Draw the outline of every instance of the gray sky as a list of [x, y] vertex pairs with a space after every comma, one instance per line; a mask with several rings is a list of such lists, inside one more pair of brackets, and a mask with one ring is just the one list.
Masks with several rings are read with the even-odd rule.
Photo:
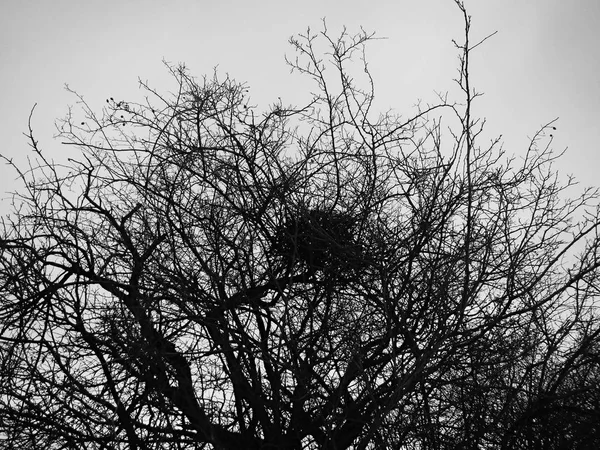
[[[228, 0], [113, 0], [93, 1], [71, 0], [23, 0], [4, 3], [0, 17], [0, 153], [20, 160], [30, 153], [22, 133], [26, 130], [29, 111], [35, 102], [39, 103], [32, 124], [44, 153], [57, 157], [66, 150], [53, 139], [55, 118], [62, 117], [75, 99], [63, 90], [65, 82], [99, 110], [107, 98], [126, 99], [139, 98], [138, 76], [160, 90], [175, 89], [161, 61], [184, 62], [196, 77], [212, 73], [214, 67], [240, 81], [247, 81], [254, 103], [264, 107], [281, 96], [285, 104], [298, 98], [303, 85], [296, 74], [291, 76], [283, 55], [293, 53], [287, 42], [290, 35], [320, 27], [323, 16], [334, 36], [344, 24], [352, 34], [361, 26], [387, 39], [372, 43], [367, 52], [380, 107], [409, 113], [418, 99], [433, 101], [436, 91], [452, 90], [457, 66], [457, 54], [450, 39], [462, 40], [463, 21], [452, 0], [343, 0], [266, 1]], [[598, 163], [600, 88], [600, 0], [465, 0], [473, 19], [472, 38], [473, 42], [497, 30], [498, 34], [476, 50], [472, 57], [472, 84], [486, 95], [475, 105], [475, 114], [487, 117], [489, 137], [502, 133], [508, 153], [523, 154], [529, 138], [540, 125], [560, 116], [553, 146], [557, 151], [569, 148], [559, 170], [576, 175], [584, 185], [600, 185], [595, 174]], [[0, 194], [15, 187], [13, 172], [0, 165]]]

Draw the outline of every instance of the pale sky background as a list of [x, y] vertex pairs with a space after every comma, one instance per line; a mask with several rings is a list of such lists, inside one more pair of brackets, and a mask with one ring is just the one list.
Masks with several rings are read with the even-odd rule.
[[[213, 68], [249, 85], [253, 102], [264, 108], [281, 96], [285, 104], [301, 97], [303, 85], [284, 63], [284, 54], [294, 55], [287, 38], [310, 27], [319, 30], [323, 16], [334, 36], [345, 24], [351, 33], [362, 27], [388, 39], [374, 42], [366, 49], [380, 107], [408, 113], [419, 99], [434, 101], [434, 92], [452, 90], [457, 66], [457, 53], [450, 40], [463, 40], [463, 20], [452, 0], [338, 0], [334, 1], [234, 0], [111, 0], [95, 1], [73, 0], [3, 0], [0, 14], [0, 153], [21, 160], [30, 152], [24, 135], [31, 106], [38, 103], [32, 126], [45, 154], [58, 158], [65, 149], [54, 139], [54, 120], [63, 116], [75, 99], [63, 89], [65, 83], [83, 95], [99, 111], [107, 98], [141, 99], [137, 78], [147, 80], [160, 91], [176, 89], [161, 61], [184, 62], [196, 77], [212, 73]], [[486, 95], [475, 105], [475, 114], [487, 117], [489, 137], [502, 133], [508, 153], [523, 154], [531, 137], [539, 126], [559, 116], [554, 143], [556, 151], [569, 147], [559, 170], [573, 174], [585, 185], [600, 185], [596, 172], [599, 165], [600, 120], [600, 0], [465, 0], [473, 21], [471, 41], [476, 41], [497, 30], [498, 34], [476, 50], [471, 59], [472, 84]], [[0, 164], [0, 196], [15, 187], [13, 172]]]

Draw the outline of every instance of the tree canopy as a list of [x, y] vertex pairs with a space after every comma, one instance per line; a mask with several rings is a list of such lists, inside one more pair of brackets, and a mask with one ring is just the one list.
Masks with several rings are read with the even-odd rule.
[[[470, 41], [470, 18], [461, 2], [456, 2], [465, 22], [465, 40], [456, 46], [459, 57], [457, 84], [463, 97], [420, 106], [412, 116], [374, 112], [374, 84], [363, 50], [375, 35], [308, 31], [289, 40], [297, 57], [287, 60], [294, 71], [314, 82], [313, 100], [301, 107], [277, 101], [263, 113], [250, 103], [247, 86], [228, 77], [193, 78], [184, 66], [168, 66], [178, 90], [165, 96], [144, 82], [145, 102], [109, 99], [100, 113], [76, 94], [83, 121], [73, 111], [58, 125], [62, 141], [79, 149], [78, 157], [61, 166], [43, 154], [30, 125], [29, 138], [35, 157], [28, 168], [14, 167], [26, 186], [14, 196], [14, 211], [4, 219], [0, 235], [0, 448], [95, 449], [451, 449], [597, 448], [600, 444], [600, 325], [598, 313], [600, 222], [597, 190], [588, 189], [573, 197], [574, 180], [561, 178], [552, 165], [559, 156], [551, 149], [554, 120], [538, 130], [522, 155], [507, 155], [499, 139], [483, 144], [484, 121], [471, 114], [478, 95], [471, 85], [468, 56], [485, 40]], [[320, 41], [329, 46], [324, 55], [314, 50]]]

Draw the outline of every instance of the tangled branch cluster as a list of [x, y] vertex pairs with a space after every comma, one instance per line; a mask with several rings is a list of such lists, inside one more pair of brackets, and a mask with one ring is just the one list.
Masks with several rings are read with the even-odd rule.
[[[565, 196], [573, 181], [562, 182], [553, 169], [549, 123], [538, 131], [520, 160], [507, 156], [496, 140], [486, 147], [479, 144], [483, 123], [470, 115], [477, 95], [469, 85], [469, 53], [480, 44], [469, 44], [470, 19], [458, 1], [466, 23], [466, 42], [460, 45], [459, 85], [465, 97], [461, 102], [440, 101], [407, 117], [373, 112], [373, 82], [362, 51], [373, 35], [304, 34], [290, 41], [299, 58], [289, 61], [295, 71], [312, 80], [318, 88], [311, 102], [303, 107], [285, 106], [280, 100], [262, 114], [250, 104], [247, 86], [217, 77], [196, 80], [182, 67], [171, 68], [178, 90], [169, 98], [142, 84], [149, 97], [143, 102], [109, 100], [100, 115], [79, 96], [81, 112], [72, 111], [60, 127], [62, 138], [81, 152], [65, 169], [46, 158], [30, 130], [31, 145], [38, 161], [25, 171], [15, 167], [25, 184], [0, 235], [0, 448], [47, 449], [446, 449], [597, 448], [600, 443], [600, 319], [598, 315], [600, 227], [597, 192], [589, 189], [573, 200]], [[314, 48], [321, 41], [330, 47], [324, 59]], [[363, 82], [351, 75], [352, 62], [358, 62]]]

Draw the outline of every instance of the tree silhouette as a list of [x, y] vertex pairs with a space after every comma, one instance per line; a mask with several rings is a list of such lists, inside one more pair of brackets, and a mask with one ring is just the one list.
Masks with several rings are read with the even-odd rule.
[[[567, 196], [575, 182], [557, 176], [547, 134], [554, 121], [538, 130], [521, 160], [507, 155], [496, 140], [482, 147], [483, 121], [473, 117], [471, 108], [478, 95], [469, 84], [469, 55], [482, 42], [470, 43], [470, 19], [461, 2], [456, 2], [465, 20], [465, 42], [458, 45], [461, 100], [420, 107], [411, 118], [373, 111], [374, 89], [362, 49], [374, 36], [308, 32], [290, 40], [298, 58], [288, 60], [294, 70], [314, 81], [317, 90], [308, 106], [292, 108], [279, 101], [262, 114], [248, 102], [247, 87], [228, 78], [193, 79], [184, 67], [169, 67], [179, 89], [168, 97], [141, 83], [149, 96], [145, 102], [107, 100], [100, 115], [78, 95], [83, 121], [74, 110], [60, 125], [61, 139], [81, 151], [66, 167], [46, 159], [30, 128], [29, 139], [37, 160], [18, 172], [26, 187], [15, 197], [13, 213], [4, 220], [0, 244], [0, 448], [47, 449], [338, 449], [599, 448], [600, 436], [598, 281], [600, 222], [597, 191], [588, 189], [575, 199]], [[324, 56], [314, 49], [320, 41], [330, 46]]]

